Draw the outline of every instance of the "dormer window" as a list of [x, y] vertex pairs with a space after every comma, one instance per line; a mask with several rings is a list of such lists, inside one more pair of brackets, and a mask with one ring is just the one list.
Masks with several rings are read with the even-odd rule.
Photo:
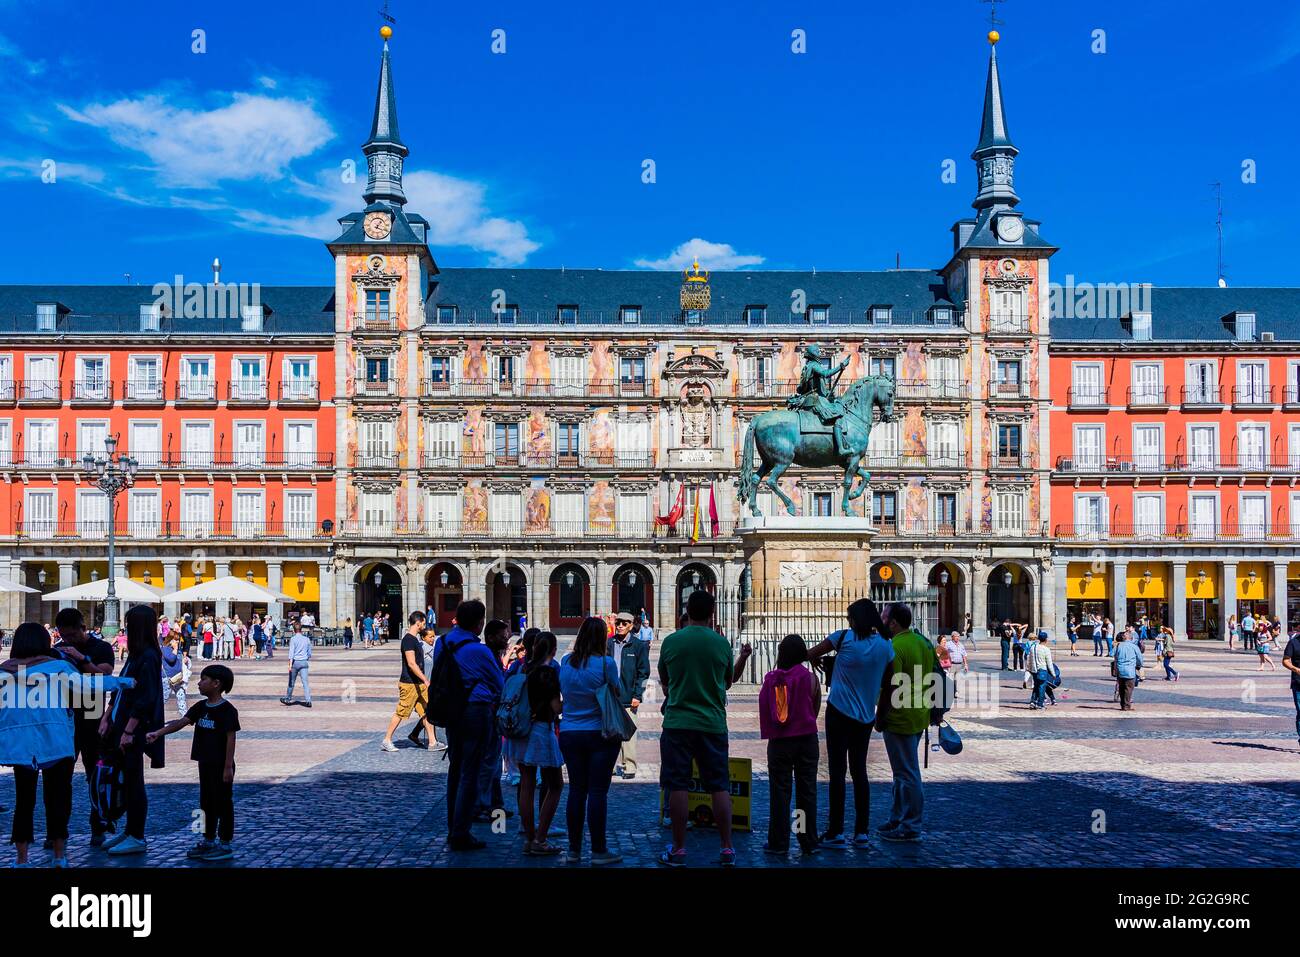
[[684, 313], [684, 320], [687, 325], [703, 325], [703, 312], [700, 310], [686, 310]]
[[1236, 341], [1245, 342], [1255, 341], [1256, 335], [1256, 314], [1252, 312], [1235, 312], [1232, 317], [1234, 337]]
[[871, 307], [869, 311], [869, 318], [872, 325], [890, 325], [892, 322], [892, 307], [887, 305], [877, 305]]
[[161, 319], [164, 310], [162, 303], [153, 303], [140, 306], [139, 312], [140, 324], [140, 332], [155, 332], [160, 331]]
[[241, 311], [241, 329], [245, 332], [259, 332], [263, 330], [264, 322], [264, 309], [260, 306], [242, 306]]
[[749, 324], [765, 324], [766, 318], [766, 306], [747, 306], [744, 311], [744, 315], [745, 321]]
[[561, 305], [557, 307], [557, 318], [560, 323], [576, 324], [578, 317], [578, 305]]
[[932, 310], [931, 315], [933, 324], [937, 326], [948, 327], [954, 325], [954, 313], [952, 308], [948, 306], [935, 306]]
[[37, 331], [46, 332], [52, 332], [56, 329], [58, 310], [58, 303], [37, 303], [36, 308]]
[[636, 324], [641, 322], [641, 306], [622, 306], [619, 311], [620, 317], [620, 321], [626, 324]]
[[444, 305], [441, 304], [436, 306], [436, 322], [440, 324], [450, 324], [455, 323], [457, 316], [457, 306], [448, 304]]
[[1150, 341], [1152, 337], [1152, 317], [1150, 312], [1133, 312], [1130, 319], [1132, 339], [1136, 341]]
[[807, 319], [810, 324], [828, 324], [830, 308], [826, 305], [814, 305], [807, 308]]

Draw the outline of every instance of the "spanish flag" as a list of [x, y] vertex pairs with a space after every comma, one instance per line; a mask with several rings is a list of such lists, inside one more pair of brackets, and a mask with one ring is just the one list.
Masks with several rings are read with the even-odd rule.
[[700, 511], [700, 494], [697, 487], [695, 497], [695, 501], [692, 524], [691, 539], [692, 543], [698, 542], [700, 537], [700, 522], [701, 518]]

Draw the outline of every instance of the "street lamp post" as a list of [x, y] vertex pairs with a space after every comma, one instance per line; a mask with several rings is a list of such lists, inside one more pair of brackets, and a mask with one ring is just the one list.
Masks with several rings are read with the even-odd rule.
[[88, 452], [82, 457], [82, 465], [88, 479], [103, 491], [108, 501], [108, 583], [105, 604], [103, 633], [106, 638], [112, 639], [120, 629], [120, 610], [115, 588], [115, 533], [116, 499], [117, 495], [132, 485], [138, 468], [138, 462], [133, 458], [116, 453], [117, 439], [111, 436], [105, 439], [106, 455], [97, 457]]

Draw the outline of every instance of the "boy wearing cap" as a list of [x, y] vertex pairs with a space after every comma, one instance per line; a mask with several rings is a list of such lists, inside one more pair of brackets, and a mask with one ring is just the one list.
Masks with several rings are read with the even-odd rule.
[[1045, 695], [1050, 692], [1050, 681], [1054, 672], [1054, 663], [1051, 649], [1048, 644], [1049, 636], [1047, 630], [1040, 630], [1037, 635], [1038, 640], [1030, 649], [1028, 655], [1027, 669], [1034, 681], [1033, 695], [1031, 701], [1031, 709], [1043, 710], [1045, 702]]
[[[620, 702], [635, 722], [635, 716], [644, 694], [646, 683], [650, 675], [649, 656], [649, 644], [633, 633], [635, 618], [629, 613], [624, 611], [615, 614], [613, 634], [607, 641], [607, 653], [613, 660], [619, 676]], [[616, 772], [626, 779], [635, 779], [638, 766], [636, 756], [636, 735], [621, 744], [619, 762]]]

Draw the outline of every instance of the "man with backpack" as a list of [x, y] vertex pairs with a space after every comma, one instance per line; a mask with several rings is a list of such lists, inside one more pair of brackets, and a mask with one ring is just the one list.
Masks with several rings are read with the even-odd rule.
[[[921, 838], [924, 794], [918, 750], [922, 735], [932, 722], [932, 707], [945, 698], [942, 682], [947, 680], [939, 668], [936, 653], [928, 640], [912, 629], [912, 610], [905, 603], [895, 603], [887, 606], [882, 618], [893, 645], [894, 659], [890, 667], [888, 687], [882, 691], [877, 723], [881, 730], [893, 777], [893, 797], [889, 820], [878, 831], [883, 840], [894, 842], [918, 842]], [[942, 683], [936, 691], [936, 680]]]
[[[613, 659], [619, 678], [620, 704], [628, 711], [634, 722], [637, 710], [643, 698], [646, 684], [650, 676], [649, 643], [634, 632], [635, 620], [629, 612], [623, 611], [614, 616], [614, 633], [607, 641], [607, 655]], [[622, 743], [616, 773], [625, 779], [634, 779], [638, 770], [636, 736]]]
[[448, 831], [447, 846], [452, 850], [476, 850], [487, 846], [471, 832], [477, 799], [479, 778], [492, 735], [496, 734], [494, 711], [503, 689], [503, 673], [500, 662], [490, 649], [479, 640], [485, 624], [486, 610], [482, 601], [471, 599], [460, 603], [455, 614], [455, 626], [436, 643], [429, 692], [428, 713], [434, 724], [446, 728], [448, 741], [447, 809]]

